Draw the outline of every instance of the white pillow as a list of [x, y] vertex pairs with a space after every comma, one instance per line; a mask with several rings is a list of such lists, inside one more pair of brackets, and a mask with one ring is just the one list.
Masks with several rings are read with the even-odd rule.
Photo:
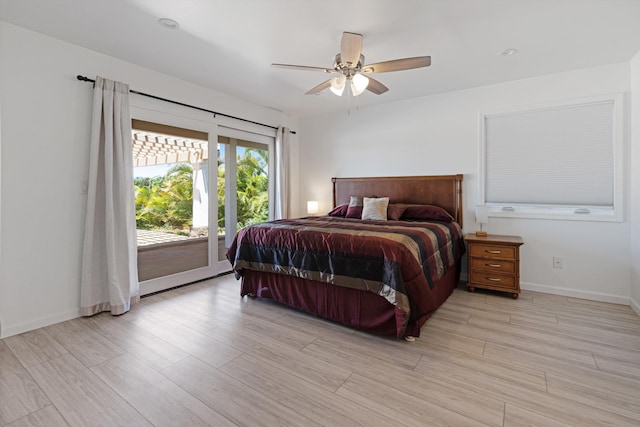
[[387, 210], [389, 202], [389, 197], [376, 198], [372, 198], [364, 197], [363, 204], [362, 219], [367, 220], [387, 220]]

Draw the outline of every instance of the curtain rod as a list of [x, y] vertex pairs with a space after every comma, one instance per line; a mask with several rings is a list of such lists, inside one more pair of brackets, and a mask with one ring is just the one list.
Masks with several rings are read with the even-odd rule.
[[[217, 115], [258, 125], [266, 127], [277, 130], [278, 127], [270, 125], [265, 124], [258, 122], [214, 111], [184, 103], [141, 92], [134, 90], [130, 89], [130, 93], [132, 93], [162, 101], [186, 107], [206, 112], [211, 113], [215, 116]], [[77, 80], [81, 81], [90, 82], [95, 84], [95, 80], [81, 75], [77, 75]], [[290, 130], [291, 135], [297, 133], [294, 131]]]

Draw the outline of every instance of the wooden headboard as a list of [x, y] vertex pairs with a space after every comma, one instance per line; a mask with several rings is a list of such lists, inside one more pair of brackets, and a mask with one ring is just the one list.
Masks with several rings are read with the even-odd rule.
[[425, 176], [390, 177], [338, 178], [332, 178], [333, 186], [333, 201], [334, 207], [349, 202], [351, 195], [371, 197], [390, 197], [390, 203], [432, 204], [441, 207], [451, 214], [462, 227], [462, 186], [463, 174], [455, 175]]

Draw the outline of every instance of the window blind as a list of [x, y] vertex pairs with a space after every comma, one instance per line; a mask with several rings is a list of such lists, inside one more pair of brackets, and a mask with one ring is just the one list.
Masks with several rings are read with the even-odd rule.
[[485, 142], [485, 199], [487, 203], [502, 204], [519, 204], [541, 206], [586, 207], [614, 207], [614, 122], [613, 101], [599, 102], [488, 116], [484, 116]]

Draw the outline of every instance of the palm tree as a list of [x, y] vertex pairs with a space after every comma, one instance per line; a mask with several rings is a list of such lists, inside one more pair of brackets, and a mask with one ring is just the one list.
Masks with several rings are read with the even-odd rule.
[[237, 216], [237, 221], [238, 229], [248, 225], [268, 220], [268, 151], [248, 148], [245, 152], [243, 157], [238, 156], [237, 163], [237, 203], [238, 207]]
[[167, 200], [167, 223], [174, 227], [181, 228], [186, 228], [192, 225], [193, 203], [193, 169], [191, 165], [187, 163], [178, 163], [167, 171], [165, 181], [162, 189], [166, 196]]
[[136, 198], [136, 224], [139, 229], [154, 229], [161, 228], [170, 231], [186, 229], [192, 224], [192, 218], [193, 170], [190, 164], [181, 163], [173, 166], [166, 172], [165, 176], [149, 178], [136, 178], [134, 182]]

